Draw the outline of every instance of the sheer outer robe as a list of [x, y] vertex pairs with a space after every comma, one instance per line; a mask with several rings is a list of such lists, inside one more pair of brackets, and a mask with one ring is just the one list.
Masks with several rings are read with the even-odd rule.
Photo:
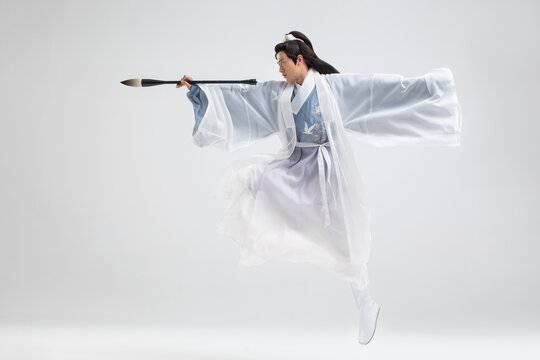
[[[313, 69], [309, 70], [315, 78], [319, 102], [331, 149], [330, 171], [335, 172], [348, 242], [344, 260], [333, 265], [331, 270], [341, 277], [357, 283], [361, 288], [369, 282], [366, 265], [369, 258], [371, 238], [369, 226], [369, 212], [365, 205], [362, 184], [351, 148], [345, 134], [345, 130], [357, 136], [360, 140], [376, 146], [393, 146], [405, 144], [430, 145], [459, 145], [459, 137], [461, 130], [461, 111], [456, 95], [453, 76], [449, 69], [442, 68], [433, 70], [423, 76], [406, 78], [400, 75], [386, 74], [337, 74], [321, 75]], [[288, 158], [293, 151], [296, 143], [296, 130], [290, 101], [294, 84], [281, 81], [269, 81], [254, 85], [199, 85], [209, 102], [202, 120], [194, 127], [193, 142], [199, 146], [215, 145], [232, 151], [247, 146], [260, 139], [277, 133], [283, 145], [275, 154], [260, 155], [233, 163], [226, 172], [218, 188], [218, 196], [240, 198], [233, 196], [245, 190], [249, 166], [258, 162]], [[244, 217], [248, 222], [250, 203], [235, 203], [228, 204], [223, 221], [233, 221]]]

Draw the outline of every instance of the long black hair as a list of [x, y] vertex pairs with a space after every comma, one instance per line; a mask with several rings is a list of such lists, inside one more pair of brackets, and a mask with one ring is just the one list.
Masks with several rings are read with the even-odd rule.
[[274, 49], [276, 59], [277, 57], [277, 52], [284, 51], [287, 56], [293, 60], [296, 65], [297, 62], [297, 58], [300, 53], [303, 57], [305, 62], [309, 69], [312, 67], [321, 74], [339, 73], [339, 71], [329, 64], [318, 57], [314, 51], [310, 40], [302, 33], [298, 31], [291, 31], [287, 33], [292, 35], [296, 38], [301, 39], [304, 41], [296, 40], [282, 42], [276, 45]]

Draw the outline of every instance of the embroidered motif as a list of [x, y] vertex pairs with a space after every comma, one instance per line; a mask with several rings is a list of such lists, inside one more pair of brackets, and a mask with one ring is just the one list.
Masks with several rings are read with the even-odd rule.
[[307, 122], [304, 122], [305, 126], [304, 129], [304, 133], [307, 134], [312, 134], [312, 132], [313, 128], [318, 124], [314, 124], [310, 127], [309, 128]]
[[304, 129], [303, 134], [310, 135], [314, 138], [313, 139], [312, 141], [317, 142], [322, 142], [326, 141], [326, 130], [323, 123], [321, 122], [314, 123], [314, 124], [310, 126], [309, 127], [307, 122], [304, 122]]

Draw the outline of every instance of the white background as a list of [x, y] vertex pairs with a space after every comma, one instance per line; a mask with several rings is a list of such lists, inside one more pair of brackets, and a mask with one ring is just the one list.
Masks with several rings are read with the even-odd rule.
[[378, 329], [370, 348], [415, 334], [440, 335], [468, 332], [468, 340], [489, 333], [509, 332], [535, 334], [540, 332], [539, 246], [540, 235], [539, 88], [540, 1], [371, 1], [0, 1], [0, 119], [0, 324], [6, 326], [124, 326], [247, 331], [256, 334], [274, 329], [303, 335], [312, 330], [346, 334], [343, 343], [355, 343], [357, 320], [352, 293], [345, 282], [312, 265], [274, 261], [248, 269], [238, 268], [239, 248], [231, 239], [220, 237], [215, 228], [226, 203], [212, 196], [220, 174], [232, 160], [274, 148], [277, 138], [235, 153], [195, 146], [190, 139], [195, 117], [185, 89], [169, 85], [146, 88], [128, 88], [119, 81], [136, 77], [175, 80], [187, 73], [197, 79], [234, 79], [281, 80], [272, 49], [291, 30], [300, 30], [310, 38], [318, 55], [344, 73], [388, 73], [419, 77], [435, 67], [451, 68], [464, 117], [461, 147], [375, 148], [352, 139], [372, 215], [373, 244], [369, 267], [373, 297], [381, 306]]

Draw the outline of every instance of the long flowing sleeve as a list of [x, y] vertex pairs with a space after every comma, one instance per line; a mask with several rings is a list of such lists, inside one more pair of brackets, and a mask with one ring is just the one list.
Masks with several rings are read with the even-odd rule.
[[454, 79], [450, 70], [446, 68], [437, 68], [422, 76], [406, 77], [400, 75], [376, 73], [372, 74], [332, 74], [324, 75], [335, 97], [345, 129], [354, 134], [367, 143], [377, 146], [392, 146], [406, 144], [441, 145], [457, 146], [460, 142], [462, 112], [456, 93]]
[[195, 122], [192, 135], [193, 142], [200, 147], [212, 145], [232, 151], [249, 145], [258, 140], [279, 132], [278, 109], [279, 93], [283, 86], [284, 82], [274, 81], [261, 82], [256, 85], [238, 84], [207, 84], [193, 85], [187, 96], [194, 106]]
[[208, 106], [208, 100], [206, 96], [200, 89], [198, 85], [194, 84], [191, 89], [186, 95], [191, 102], [193, 106], [195, 118], [195, 123], [193, 129], [192, 136], [196, 133], [205, 113]]

